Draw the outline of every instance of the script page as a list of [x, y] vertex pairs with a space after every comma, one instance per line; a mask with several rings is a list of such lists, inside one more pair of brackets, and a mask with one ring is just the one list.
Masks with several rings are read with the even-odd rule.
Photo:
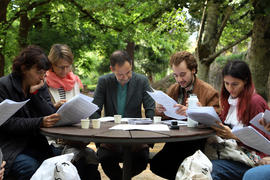
[[164, 113], [166, 116], [171, 117], [175, 119], [186, 119], [186, 116], [182, 116], [176, 113], [176, 109], [177, 111], [178, 107], [173, 107], [173, 106], [178, 103], [173, 99], [163, 92], [158, 90], [154, 90], [154, 92], [147, 92], [157, 103], [162, 105], [166, 110]]
[[74, 97], [70, 100], [62, 105], [58, 110], [57, 113], [60, 114], [60, 120], [54, 125], [57, 126], [71, 125], [74, 124], [79, 123], [81, 119], [83, 119], [87, 118], [93, 114], [97, 109], [98, 111], [98, 106], [92, 103], [93, 99], [93, 98], [87, 96], [82, 94], [80, 94]]
[[23, 106], [31, 99], [25, 100], [27, 101], [17, 102], [7, 99], [6, 99], [0, 103], [0, 115], [1, 113], [0, 120], [0, 126], [5, 122], [14, 114]]
[[188, 117], [189, 117], [193, 120], [198, 122], [202, 124], [204, 124], [208, 126], [217, 125], [216, 122], [221, 122], [221, 121], [215, 110], [212, 106], [206, 106], [204, 107], [199, 107], [189, 108], [186, 112]]
[[269, 121], [270, 119], [269, 117], [270, 111], [266, 110], [264, 113], [262, 112], [256, 115], [250, 122], [252, 124], [267, 134], [269, 134], [270, 136], [270, 132], [265, 129], [264, 126], [262, 126], [259, 122], [260, 119], [265, 118], [266, 121]]
[[240, 128], [242, 129], [233, 130], [232, 133], [239, 138], [240, 141], [246, 145], [260, 151], [265, 153], [269, 155], [270, 155], [270, 141], [262, 135], [256, 130], [253, 127], [249, 126], [248, 127]]

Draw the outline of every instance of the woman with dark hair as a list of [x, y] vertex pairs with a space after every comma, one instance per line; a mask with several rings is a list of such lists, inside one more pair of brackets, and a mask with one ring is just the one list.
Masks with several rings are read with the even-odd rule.
[[[222, 73], [223, 79], [223, 83], [220, 96], [221, 96], [220, 102], [222, 110], [221, 114], [221, 118], [224, 124], [219, 123], [220, 127], [213, 127], [216, 131], [217, 135], [225, 139], [233, 139], [241, 144], [238, 138], [232, 133], [231, 129], [235, 128], [239, 128], [250, 125], [249, 121], [260, 112], [264, 112], [269, 107], [263, 98], [255, 92], [254, 84], [253, 84], [250, 70], [247, 64], [243, 61], [236, 60], [234, 61], [229, 61], [223, 69]], [[242, 179], [243, 174], [251, 167], [243, 163], [230, 160], [213, 160], [213, 170], [211, 174], [213, 179], [214, 180], [225, 180]], [[267, 155], [261, 152], [256, 152], [256, 157], [262, 158]]]
[[40, 127], [52, 127], [60, 118], [51, 102], [49, 94], [47, 89], [44, 85], [44, 79], [46, 71], [50, 68], [51, 65], [45, 53], [38, 46], [29, 46], [21, 51], [19, 55], [13, 60], [12, 73], [6, 76], [0, 78], [0, 101], [7, 99], [19, 102], [29, 99], [27, 103], [11, 117], [6, 122], [0, 126], [0, 147], [2, 150], [4, 158], [7, 163], [5, 167], [5, 174], [15, 176], [16, 179], [21, 180], [29, 180], [34, 173], [45, 159], [52, 157], [54, 154], [45, 137], [40, 134]]

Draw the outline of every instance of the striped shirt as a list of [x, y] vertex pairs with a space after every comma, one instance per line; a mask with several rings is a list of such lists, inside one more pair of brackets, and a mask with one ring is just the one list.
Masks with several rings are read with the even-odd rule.
[[60, 100], [62, 100], [66, 99], [66, 93], [64, 89], [62, 88], [64, 87], [62, 87], [58, 89], [59, 97], [60, 95]]

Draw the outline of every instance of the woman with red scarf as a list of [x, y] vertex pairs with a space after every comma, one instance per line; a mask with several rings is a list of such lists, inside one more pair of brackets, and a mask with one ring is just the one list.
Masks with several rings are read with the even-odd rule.
[[[81, 81], [77, 75], [73, 74], [72, 69], [73, 59], [73, 55], [70, 48], [64, 44], [54, 44], [51, 48], [48, 57], [52, 65], [51, 69], [47, 71], [46, 76], [46, 81], [51, 97], [53, 103], [56, 108], [58, 108], [64, 103], [69, 100], [73, 97], [80, 93], [80, 88], [83, 88]], [[83, 144], [76, 142], [64, 142], [64, 149], [62, 153], [67, 153], [71, 151], [75, 154], [74, 159], [77, 159], [74, 163], [78, 170], [78, 172], [82, 180], [87, 179], [94, 179], [100, 180], [100, 175], [97, 169], [98, 163], [96, 155], [94, 151]]]
[[78, 76], [73, 74], [72, 69], [73, 59], [73, 55], [70, 49], [67, 45], [61, 44], [54, 44], [51, 49], [48, 57], [52, 65], [52, 67], [46, 74], [46, 82], [49, 88], [49, 91], [51, 95], [52, 101], [53, 101], [56, 108], [60, 107], [64, 102], [69, 100], [73, 97], [80, 93], [80, 88], [84, 87], [83, 86]]

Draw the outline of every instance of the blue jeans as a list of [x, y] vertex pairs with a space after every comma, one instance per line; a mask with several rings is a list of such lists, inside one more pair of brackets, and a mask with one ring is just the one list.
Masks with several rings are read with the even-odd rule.
[[24, 154], [19, 154], [14, 161], [11, 169], [12, 173], [16, 178], [16, 179], [21, 180], [29, 180], [38, 168], [40, 166], [41, 162], [40, 162], [34, 158], [28, 155]]
[[268, 180], [270, 177], [270, 165], [263, 165], [256, 167], [252, 168], [245, 173], [243, 179], [244, 180], [255, 180], [253, 179], [260, 180]]
[[[47, 154], [43, 152], [41, 152], [31, 149], [26, 149], [20, 154], [18, 154], [13, 163], [11, 168], [11, 172], [10, 172], [12, 176], [16, 177], [17, 180], [29, 180], [39, 167], [44, 160], [48, 158], [49, 158]], [[51, 156], [56, 155], [60, 155], [61, 151], [60, 149], [55, 148], [51, 146], [51, 147], [48, 148], [52, 150], [52, 152]]]
[[244, 174], [247, 170], [251, 168], [245, 164], [231, 160], [212, 160], [213, 168], [211, 173], [213, 180], [241, 180]]

